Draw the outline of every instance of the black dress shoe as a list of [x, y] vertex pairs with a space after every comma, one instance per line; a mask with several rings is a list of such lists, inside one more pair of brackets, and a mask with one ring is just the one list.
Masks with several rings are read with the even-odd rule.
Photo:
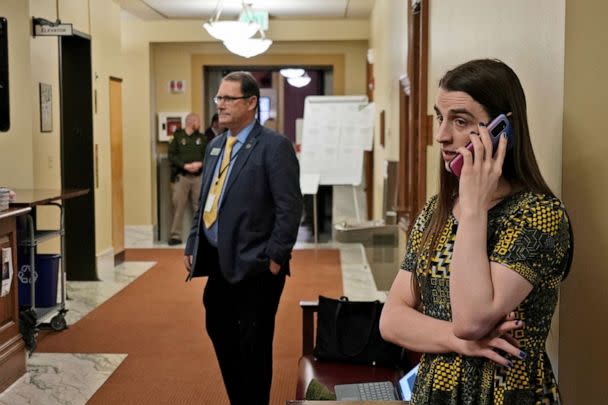
[[178, 245], [182, 243], [182, 240], [176, 238], [172, 238], [168, 240], [168, 245], [172, 246], [174, 245]]

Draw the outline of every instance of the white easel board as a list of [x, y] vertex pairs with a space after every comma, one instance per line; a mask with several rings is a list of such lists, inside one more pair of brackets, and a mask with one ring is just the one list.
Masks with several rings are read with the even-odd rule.
[[301, 191], [303, 195], [316, 195], [318, 191], [320, 176], [319, 174], [302, 173], [300, 176], [300, 183]]
[[363, 150], [371, 150], [373, 133], [373, 123], [374, 111], [373, 106], [368, 106], [367, 96], [307, 96], [305, 101], [300, 160], [301, 174], [316, 174], [320, 176], [319, 185], [360, 185], [363, 167]]

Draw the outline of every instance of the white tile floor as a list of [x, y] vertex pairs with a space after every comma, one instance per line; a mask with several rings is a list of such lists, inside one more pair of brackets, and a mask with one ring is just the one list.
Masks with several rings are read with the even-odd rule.
[[[107, 379], [127, 356], [127, 354], [94, 354], [36, 353], [27, 358], [27, 373], [0, 395], [0, 405], [83, 405]], [[156, 262], [126, 262], [113, 268], [98, 268], [99, 282], [67, 282], [66, 287], [69, 299], [66, 303], [67, 312], [66, 319], [68, 325], [73, 324], [111, 297], [153, 266]], [[54, 316], [57, 312], [50, 312], [47, 318]], [[43, 317], [40, 321], [47, 321]]]
[[0, 405], [38, 404], [48, 405], [84, 404], [107, 379], [127, 356], [123, 354], [69, 354], [37, 353], [28, 359], [27, 373], [0, 396]]

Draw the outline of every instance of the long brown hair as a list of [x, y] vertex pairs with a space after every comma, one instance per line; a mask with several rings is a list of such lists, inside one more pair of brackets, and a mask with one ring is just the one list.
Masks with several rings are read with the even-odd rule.
[[[481, 59], [467, 62], [447, 72], [439, 82], [439, 88], [448, 91], [458, 91], [466, 93], [482, 106], [489, 117], [493, 118], [502, 113], [512, 113], [509, 118], [513, 128], [513, 147], [506, 155], [502, 175], [515, 189], [529, 191], [550, 196], [555, 196], [541, 175], [532, 146], [529, 132], [524, 91], [516, 74], [511, 68], [501, 61], [493, 59]], [[431, 266], [432, 253], [436, 247], [437, 239], [453, 208], [458, 195], [459, 179], [445, 170], [442, 160], [440, 166], [440, 186], [436, 205], [429, 222], [423, 232], [419, 254], [428, 255], [428, 266]], [[421, 303], [417, 271], [412, 278], [412, 286], [417, 304]]]

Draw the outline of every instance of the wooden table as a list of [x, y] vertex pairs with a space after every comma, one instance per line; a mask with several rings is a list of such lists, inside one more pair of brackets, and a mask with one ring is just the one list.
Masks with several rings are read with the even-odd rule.
[[60, 209], [65, 219], [63, 228], [65, 232], [63, 239], [65, 243], [65, 255], [61, 255], [66, 267], [68, 279], [76, 281], [97, 281], [96, 256], [96, 247], [95, 238], [96, 234], [93, 190], [77, 188], [72, 187], [60, 189], [13, 189], [16, 193], [16, 200], [10, 206], [32, 206], [32, 218], [36, 219], [37, 208], [41, 206], [54, 206]]
[[11, 206], [28, 206], [33, 207], [50, 203], [50, 202], [69, 199], [87, 194], [90, 190], [86, 189], [66, 189], [62, 190], [58, 189], [12, 189], [16, 194], [15, 200], [10, 202]]
[[26, 372], [24, 343], [19, 330], [19, 320], [17, 255], [16, 216], [28, 214], [32, 209], [28, 207], [12, 208], [0, 212], [0, 249], [8, 248], [12, 250], [12, 260], [13, 278], [9, 294], [0, 298], [0, 392], [3, 391]]

